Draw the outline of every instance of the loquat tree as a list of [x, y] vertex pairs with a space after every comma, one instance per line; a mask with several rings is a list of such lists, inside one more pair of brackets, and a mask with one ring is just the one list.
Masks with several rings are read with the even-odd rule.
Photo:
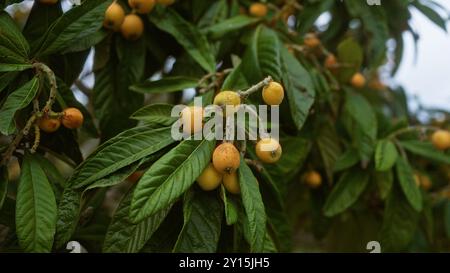
[[[446, 25], [445, 10], [432, 0], [391, 0], [374, 7], [365, 1], [309, 0], [250, 1], [246, 0], [83, 0], [79, 6], [65, 0], [0, 0], [0, 252], [67, 252], [67, 242], [77, 241], [89, 252], [324, 252], [341, 251], [366, 252], [367, 241], [378, 241], [385, 252], [437, 252], [450, 251], [450, 114], [447, 110], [421, 108], [411, 112], [407, 95], [402, 88], [385, 85], [384, 80], [393, 78], [402, 59], [404, 33], [409, 32], [418, 37], [410, 23], [412, 9], [416, 9], [445, 31]], [[184, 134], [194, 136], [204, 129], [208, 120], [205, 108], [212, 105], [225, 110], [222, 120], [233, 118], [239, 106], [268, 105], [280, 110], [279, 139], [258, 136], [255, 140], [218, 140], [206, 137], [177, 140], [172, 135], [172, 126], [181, 120]], [[187, 104], [179, 117], [171, 115], [174, 105]], [[194, 98], [202, 98], [203, 106], [193, 105]]]

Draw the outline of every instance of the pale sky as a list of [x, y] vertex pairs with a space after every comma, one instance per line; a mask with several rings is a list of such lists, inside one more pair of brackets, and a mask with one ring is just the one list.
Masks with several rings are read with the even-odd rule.
[[[421, 104], [427, 107], [438, 107], [450, 111], [450, 34], [446, 33], [432, 23], [420, 13], [413, 9], [413, 15], [412, 24], [421, 37], [418, 43], [418, 53], [416, 61], [414, 63], [414, 43], [411, 35], [405, 33], [405, 46], [404, 57], [399, 70], [395, 78], [398, 83], [403, 86], [410, 96], [417, 96]], [[449, 10], [450, 10], [450, 0], [435, 0]], [[447, 24], [449, 30], [450, 24]]]

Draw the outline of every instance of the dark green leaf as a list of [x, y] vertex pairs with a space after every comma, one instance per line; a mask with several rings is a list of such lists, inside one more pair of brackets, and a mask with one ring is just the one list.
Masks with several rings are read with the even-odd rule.
[[199, 79], [180, 76], [174, 76], [172, 77], [166, 77], [159, 80], [153, 81], [149, 80], [143, 83], [134, 85], [130, 87], [130, 90], [141, 93], [163, 93], [181, 91], [185, 89], [197, 87]]
[[55, 198], [53, 191], [45, 174], [38, 162], [36, 162], [32, 156], [26, 155], [23, 162], [17, 194], [16, 209], [16, 230], [20, 245], [26, 252], [50, 252], [52, 248], [56, 225], [56, 220], [57, 210]]
[[160, 124], [164, 126], [169, 126], [175, 122], [179, 118], [171, 116], [171, 112], [173, 108], [173, 105], [167, 104], [151, 104], [153, 105], [148, 105], [140, 109], [134, 113], [131, 117], [133, 119], [139, 120], [151, 123], [155, 123]]
[[154, 163], [141, 179], [134, 193], [130, 211], [130, 217], [133, 222], [138, 222], [145, 218], [150, 216], [173, 203], [179, 197], [192, 185], [210, 161], [215, 144], [215, 141], [201, 140], [203, 141], [185, 140]]
[[237, 15], [237, 16], [220, 21], [220, 22], [205, 29], [205, 31], [208, 35], [210, 37], [213, 39], [218, 39], [231, 32], [238, 31], [245, 27], [257, 22], [259, 20], [258, 18], [254, 18], [243, 15]]
[[386, 171], [390, 169], [394, 166], [398, 156], [398, 153], [396, 148], [394, 144], [389, 140], [380, 140], [377, 144], [375, 154], [375, 166], [376, 170], [382, 172]]
[[413, 153], [427, 158], [434, 161], [445, 164], [450, 164], [450, 155], [448, 155], [441, 151], [438, 151], [430, 142], [426, 142], [411, 140], [406, 140], [404, 141], [400, 141], [401, 146], [405, 148], [407, 150]]
[[7, 135], [13, 133], [16, 127], [15, 125], [14, 116], [17, 111], [24, 108], [30, 104], [33, 99], [36, 95], [39, 88], [39, 80], [36, 76], [33, 79], [22, 86], [17, 90], [12, 93], [7, 99], [3, 106], [0, 110], [0, 133]]
[[413, 171], [410, 165], [407, 160], [402, 157], [398, 157], [396, 165], [397, 176], [401, 186], [403, 192], [406, 198], [411, 205], [416, 211], [420, 212], [422, 209], [422, 195], [419, 188], [416, 184]]
[[327, 217], [331, 217], [343, 212], [354, 204], [358, 199], [368, 184], [369, 178], [369, 174], [365, 171], [358, 169], [352, 169], [343, 174], [340, 179], [334, 187], [329, 196], [324, 206], [324, 213]]

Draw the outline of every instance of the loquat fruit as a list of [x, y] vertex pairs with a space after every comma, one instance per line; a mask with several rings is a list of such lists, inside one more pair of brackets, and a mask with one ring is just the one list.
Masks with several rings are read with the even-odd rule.
[[198, 178], [197, 177], [197, 182], [200, 187], [201, 188], [205, 191], [210, 191], [215, 189], [221, 184], [222, 180], [222, 174], [217, 171], [214, 167], [212, 163], [210, 163], [202, 172]]
[[212, 161], [214, 166], [216, 170], [223, 174], [230, 174], [236, 171], [240, 164], [240, 154], [236, 147], [231, 143], [223, 143], [218, 146], [215, 149], [212, 156]]
[[257, 156], [262, 162], [272, 164], [272, 163], [276, 163], [280, 158], [282, 154], [282, 150], [281, 146], [278, 141], [272, 138], [264, 138], [259, 141], [256, 145], [256, 154]]
[[446, 130], [437, 130], [432, 134], [431, 139], [432, 143], [436, 149], [441, 150], [445, 150], [449, 148], [450, 148], [450, 132]]
[[304, 40], [304, 45], [309, 48], [312, 49], [314, 49], [320, 46], [321, 44], [321, 42], [316, 35], [317, 34], [311, 33], [309, 33], [305, 35]]
[[333, 54], [329, 54], [326, 58], [324, 63], [324, 67], [330, 70], [336, 69], [337, 64], [338, 64], [336, 56]]
[[194, 134], [201, 131], [203, 128], [203, 108], [201, 107], [195, 106], [191, 106], [183, 109], [181, 113], [181, 119], [183, 126], [183, 132], [186, 134]]
[[268, 8], [266, 4], [262, 3], [253, 3], [252, 5], [251, 3], [249, 10], [249, 14], [255, 17], [264, 17], [266, 16], [268, 12]]
[[63, 112], [62, 118], [61, 119], [63, 126], [69, 129], [76, 129], [81, 127], [83, 123], [84, 119], [83, 115], [79, 109], [75, 108], [66, 108]]
[[146, 14], [150, 13], [153, 9], [156, 3], [155, 0], [128, 0], [128, 3], [130, 7], [140, 14]]
[[236, 172], [229, 174], [224, 174], [222, 183], [227, 191], [233, 194], [239, 194], [241, 190], [240, 187], [238, 176]]
[[280, 83], [272, 81], [268, 85], [263, 88], [262, 94], [264, 102], [268, 105], [280, 105], [282, 102], [284, 98], [284, 91], [283, 87]]
[[303, 181], [305, 182], [308, 187], [315, 189], [321, 186], [322, 182], [322, 178], [320, 174], [316, 171], [309, 171], [305, 173], [303, 177]]
[[121, 5], [119, 3], [113, 2], [107, 9], [105, 13], [104, 21], [103, 22], [103, 26], [108, 29], [110, 29], [114, 31], [119, 31], [124, 20], [125, 16], [125, 12]]
[[43, 131], [47, 133], [52, 133], [58, 130], [61, 124], [61, 123], [59, 119], [44, 117], [39, 119], [38, 124], [39, 128]]
[[364, 87], [366, 83], [366, 81], [365, 76], [358, 72], [353, 75], [350, 81], [351, 85], [354, 87], [359, 89]]
[[[237, 92], [231, 91], [221, 91], [216, 95], [214, 99], [213, 104], [220, 106], [232, 106], [236, 107], [240, 105], [241, 104], [241, 100], [240, 96]], [[225, 114], [226, 112], [226, 108], [224, 108]]]
[[144, 31], [144, 24], [141, 18], [138, 16], [134, 14], [130, 14], [126, 16], [125, 16], [124, 20], [121, 26], [121, 32], [123, 37], [128, 40], [135, 40], [139, 39], [142, 35]]

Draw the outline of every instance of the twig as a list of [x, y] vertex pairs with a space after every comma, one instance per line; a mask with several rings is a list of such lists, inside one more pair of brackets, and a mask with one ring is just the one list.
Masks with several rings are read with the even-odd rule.
[[88, 87], [79, 79], [77, 79], [74, 83], [75, 86], [84, 94], [88, 96], [89, 96], [92, 90]]
[[261, 163], [259, 161], [250, 159], [245, 159], [245, 161], [247, 164], [252, 166], [256, 168], [258, 172], [262, 172], [263, 171], [263, 167]]
[[246, 98], [263, 87], [267, 85], [272, 81], [272, 77], [270, 76], [269, 76], [265, 78], [265, 79], [258, 83], [254, 85], [248, 89], [244, 91], [238, 91], [238, 93], [241, 97], [245, 99]]

